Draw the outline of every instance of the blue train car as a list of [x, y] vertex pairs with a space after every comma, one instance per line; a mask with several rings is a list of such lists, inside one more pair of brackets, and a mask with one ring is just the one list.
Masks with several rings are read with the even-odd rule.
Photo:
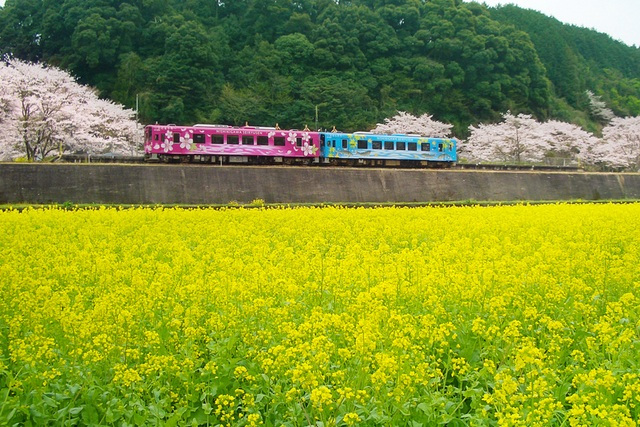
[[446, 167], [453, 165], [457, 160], [457, 143], [456, 139], [438, 138], [433, 138], [415, 135], [387, 135], [362, 132], [350, 133], [325, 133], [320, 134], [321, 146], [321, 161], [336, 165], [356, 165], [393, 166], [423, 166]]

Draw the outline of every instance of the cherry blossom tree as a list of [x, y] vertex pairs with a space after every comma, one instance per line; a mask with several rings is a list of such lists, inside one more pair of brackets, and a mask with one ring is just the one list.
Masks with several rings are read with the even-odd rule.
[[564, 162], [593, 164], [597, 159], [598, 155], [596, 150], [600, 143], [600, 139], [576, 125], [559, 121], [552, 120], [539, 124], [539, 132], [546, 143], [545, 152], [546, 159], [555, 158]]
[[597, 151], [600, 141], [597, 137], [575, 125], [568, 123], [552, 120], [541, 124], [529, 115], [520, 114], [515, 116], [508, 112], [503, 115], [503, 121], [495, 124], [481, 124], [477, 127], [471, 126], [469, 139], [460, 145], [461, 156], [473, 161], [496, 162], [548, 162], [552, 160], [561, 161], [565, 164], [584, 163], [595, 163], [599, 155]]
[[95, 91], [88, 87], [78, 84], [73, 77], [66, 72], [56, 68], [38, 64], [32, 64], [17, 60], [10, 60], [0, 64], [0, 77], [2, 84], [0, 91], [0, 121], [5, 132], [0, 143], [0, 158], [5, 160], [24, 156], [30, 161], [44, 159], [55, 154], [60, 155], [67, 152], [81, 152], [91, 154], [110, 152], [121, 154], [134, 154], [140, 152], [139, 132], [136, 123], [133, 119], [135, 113], [109, 101], [99, 99]]
[[15, 131], [17, 124], [14, 115], [10, 113], [17, 107], [13, 93], [8, 84], [4, 83], [8, 80], [5, 73], [0, 72], [0, 78], [2, 78], [2, 82], [0, 85], [0, 125], [4, 130], [5, 137], [0, 142], [0, 160], [17, 157], [20, 154], [14, 144], [8, 143], [7, 137]]
[[615, 116], [614, 112], [606, 106], [605, 102], [601, 100], [601, 97], [596, 95], [591, 91], [587, 89], [586, 94], [590, 104], [590, 110], [593, 117], [605, 123], [610, 122]]
[[378, 134], [418, 134], [423, 136], [438, 137], [450, 137], [451, 133], [452, 125], [440, 122], [431, 118], [433, 116], [426, 113], [418, 117], [400, 110], [397, 115], [391, 118], [386, 118], [383, 123], [377, 125], [371, 132]]
[[473, 161], [496, 162], [539, 162], [544, 158], [546, 150], [546, 143], [540, 129], [540, 123], [533, 119], [531, 115], [520, 114], [516, 116], [508, 112], [503, 115], [503, 122], [494, 124], [481, 124], [476, 127], [470, 126], [470, 136], [467, 141], [460, 145], [460, 155]]
[[131, 118], [135, 116], [135, 111], [124, 109], [121, 105], [95, 97], [89, 101], [81, 101], [89, 113], [83, 119], [82, 126], [78, 126], [76, 135], [69, 143], [68, 150], [76, 152], [101, 153], [109, 153], [125, 155], [141, 154], [141, 128], [136, 121]]
[[601, 163], [607, 166], [615, 168], [622, 168], [640, 171], [640, 117], [631, 117], [621, 118], [617, 117], [611, 120], [610, 124], [603, 129], [603, 142], [597, 148], [596, 153], [597, 157]]

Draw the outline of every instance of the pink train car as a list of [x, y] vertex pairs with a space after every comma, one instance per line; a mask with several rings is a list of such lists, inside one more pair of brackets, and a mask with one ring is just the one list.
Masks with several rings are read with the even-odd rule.
[[290, 163], [310, 164], [318, 161], [320, 154], [320, 138], [318, 132], [291, 130], [284, 130], [277, 128], [242, 126], [238, 127], [219, 125], [201, 125], [187, 126], [165, 125], [150, 125], [145, 128], [145, 156], [147, 160], [226, 163], [252, 163], [257, 164]]

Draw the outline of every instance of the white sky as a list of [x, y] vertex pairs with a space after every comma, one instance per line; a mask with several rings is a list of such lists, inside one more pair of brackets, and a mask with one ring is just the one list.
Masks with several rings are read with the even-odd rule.
[[608, 34], [614, 39], [622, 41], [628, 45], [640, 47], [640, 0], [507, 0], [477, 0], [491, 6], [502, 4], [515, 4], [523, 8], [536, 10], [557, 19], [562, 22], [593, 29]]
[[[512, 3], [524, 8], [533, 9], [554, 17], [562, 22], [589, 28], [608, 34], [615, 39], [620, 40], [629, 45], [640, 47], [640, 0], [507, 0], [479, 0], [490, 6]], [[5, 0], [0, 0], [0, 5], [4, 5]]]

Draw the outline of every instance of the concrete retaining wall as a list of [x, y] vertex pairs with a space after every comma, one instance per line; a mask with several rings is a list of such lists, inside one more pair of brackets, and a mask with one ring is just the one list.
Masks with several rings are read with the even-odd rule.
[[174, 165], [0, 164], [0, 203], [32, 203], [36, 204], [57, 203], [152, 204], [158, 203], [215, 204], [233, 201], [248, 203], [255, 199], [262, 199], [266, 202], [298, 203], [343, 202], [429, 202], [474, 200], [479, 201], [640, 199], [640, 174], [513, 172], [464, 171], [460, 170], [414, 170], [302, 167], [255, 167]]

